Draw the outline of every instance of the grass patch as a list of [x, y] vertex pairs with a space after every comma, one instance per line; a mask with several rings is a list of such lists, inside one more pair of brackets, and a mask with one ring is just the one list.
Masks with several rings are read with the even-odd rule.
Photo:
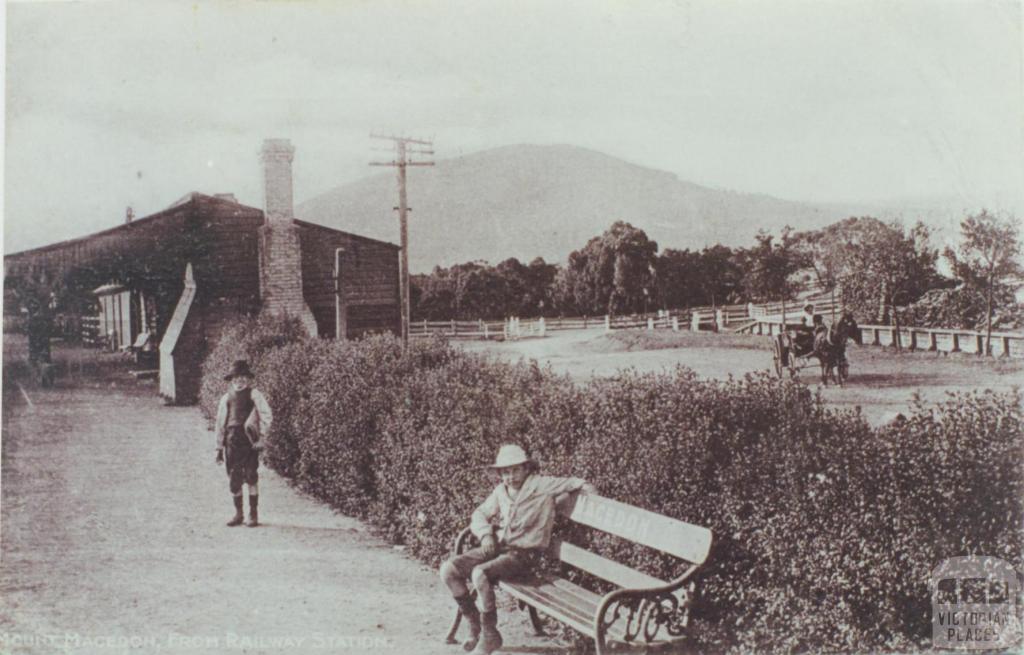
[[587, 343], [585, 349], [595, 352], [620, 352], [683, 348], [727, 348], [757, 350], [770, 350], [769, 339], [763, 336], [728, 333], [658, 330], [628, 329], [610, 332]]

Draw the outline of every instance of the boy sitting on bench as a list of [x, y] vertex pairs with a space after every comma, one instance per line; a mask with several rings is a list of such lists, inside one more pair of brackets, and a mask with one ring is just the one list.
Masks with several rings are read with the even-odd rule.
[[[462, 646], [476, 655], [489, 655], [502, 646], [502, 638], [496, 627], [497, 617], [495, 604], [494, 585], [501, 580], [523, 579], [531, 574], [539, 556], [548, 548], [556, 514], [556, 497], [572, 492], [596, 493], [596, 489], [581, 478], [563, 478], [537, 475], [537, 465], [519, 445], [508, 444], [501, 447], [495, 462], [490, 468], [498, 472], [502, 481], [472, 515], [470, 530], [480, 541], [479, 547], [445, 561], [440, 568], [440, 576], [451, 592], [470, 628], [470, 635]], [[477, 592], [479, 609], [470, 595], [467, 579], [471, 580]]]

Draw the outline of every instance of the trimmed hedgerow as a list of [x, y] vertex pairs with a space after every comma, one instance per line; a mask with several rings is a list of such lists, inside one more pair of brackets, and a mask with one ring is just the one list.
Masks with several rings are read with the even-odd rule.
[[[501, 443], [516, 441], [532, 451], [548, 474], [585, 476], [607, 496], [713, 529], [715, 540], [711, 557], [700, 573], [701, 596], [690, 627], [698, 651], [906, 651], [927, 649], [932, 635], [928, 575], [943, 558], [972, 553], [1000, 556], [1021, 569], [1024, 491], [1022, 411], [1020, 393], [955, 395], [936, 407], [917, 406], [908, 418], [874, 429], [857, 412], [831, 410], [805, 387], [759, 375], [721, 381], [702, 380], [686, 369], [657, 374], [625, 373], [580, 384], [530, 363], [509, 364], [456, 350], [439, 341], [414, 342], [406, 352], [393, 337], [377, 337], [354, 343], [310, 342], [247, 350], [278, 418], [268, 443], [267, 462], [315, 497], [373, 524], [385, 536], [434, 566], [447, 555], [454, 537], [496, 481], [484, 469]], [[664, 579], [678, 573], [673, 559], [600, 533], [569, 527], [574, 541]], [[242, 343], [277, 343], [263, 334], [259, 339], [235, 336]], [[601, 586], [576, 574], [582, 584]]]

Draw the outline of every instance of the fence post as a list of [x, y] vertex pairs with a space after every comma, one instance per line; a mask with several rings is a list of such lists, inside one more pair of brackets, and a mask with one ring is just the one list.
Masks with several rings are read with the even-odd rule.
[[650, 330], [654, 330], [654, 319], [648, 316], [647, 321], [647, 329]]
[[982, 334], [976, 334], [976, 354], [981, 355], [987, 355], [985, 344], [985, 340]]
[[584, 315], [583, 318], [583, 328], [586, 329], [588, 328], [588, 319], [587, 315]]
[[956, 331], [951, 334], [952, 343], [951, 352], [960, 352], [959, 339], [959, 335]]
[[611, 319], [610, 315], [606, 315], [605, 318], [605, 330], [606, 332], [610, 332], [612, 328], [611, 327]]
[[917, 349], [917, 333], [912, 327], [909, 331], [909, 342], [908, 346], [909, 350], [913, 351]]
[[678, 317], [673, 317], [672, 320], [672, 330], [678, 332], [679, 330], [679, 324]]
[[489, 340], [489, 331], [488, 326], [486, 322], [482, 322], [484, 338], [485, 340]]
[[872, 345], [880, 345], [880, 328], [873, 328], [873, 338]]
[[716, 331], [722, 331], [725, 327], [725, 314], [723, 309], [717, 309], [715, 313], [715, 323]]
[[1001, 336], [1002, 348], [1001, 357], [1010, 357], [1010, 340], [1008, 336]]
[[937, 339], [936, 335], [934, 331], [929, 330], [928, 334], [929, 336], [929, 342], [928, 351], [938, 351], [937, 344]]
[[453, 335], [457, 334], [457, 328], [455, 319], [451, 319], [450, 324], [450, 329]]
[[546, 328], [545, 319], [543, 316], [538, 319], [539, 331], [539, 337], [546, 337]]
[[697, 332], [700, 328], [700, 320], [699, 313], [695, 311], [691, 316], [691, 330]]

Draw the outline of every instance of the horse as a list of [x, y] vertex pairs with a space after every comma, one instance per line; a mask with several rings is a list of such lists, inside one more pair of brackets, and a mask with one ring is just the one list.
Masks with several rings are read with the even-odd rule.
[[[843, 313], [840, 319], [826, 330], [819, 330], [815, 336], [813, 354], [820, 362], [822, 373], [822, 382], [826, 387], [830, 376], [840, 387], [848, 374], [848, 369], [846, 359], [846, 340], [852, 338], [857, 344], [862, 345], [862, 335], [856, 322], [851, 312], [847, 311]], [[835, 375], [838, 367], [839, 375]]]

